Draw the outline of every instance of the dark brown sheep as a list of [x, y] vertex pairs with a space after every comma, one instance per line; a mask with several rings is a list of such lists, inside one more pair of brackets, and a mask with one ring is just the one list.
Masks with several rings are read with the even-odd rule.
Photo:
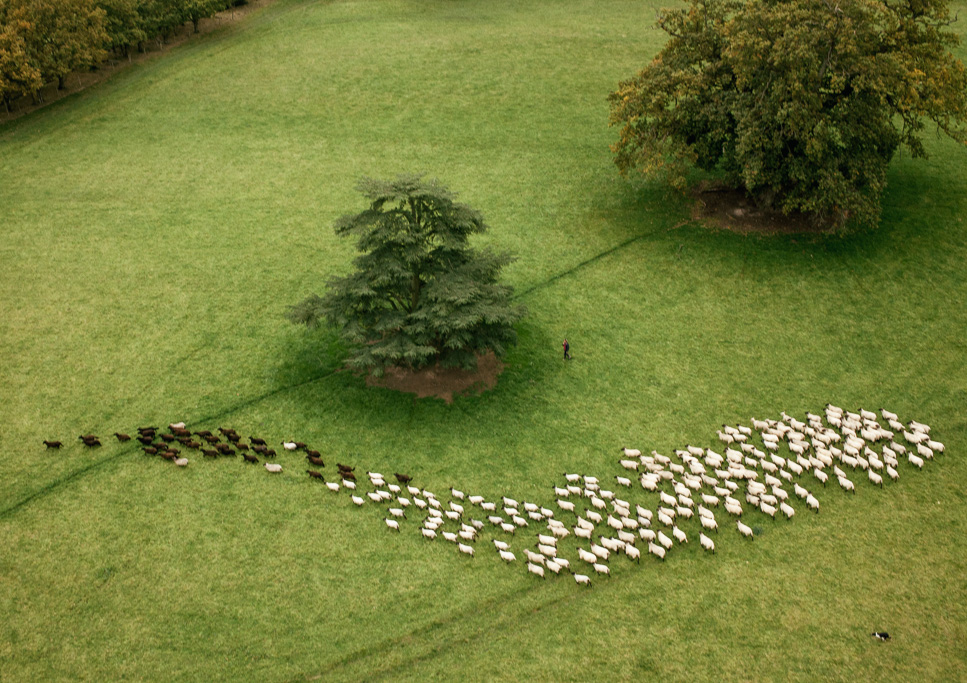
[[52, 441], [44, 440], [43, 442], [47, 449], [57, 449], [61, 448], [63, 444], [59, 441]]
[[197, 431], [193, 434], [202, 437], [212, 436], [212, 432], [208, 430], [201, 430], [203, 431]]
[[267, 446], [267, 444], [265, 440], [257, 437], [250, 437], [250, 442], [253, 444], [263, 446]]
[[319, 457], [311, 455], [307, 455], [306, 458], [308, 461], [314, 465], [321, 467], [325, 466], [323, 459]]
[[408, 475], [399, 473], [394, 473], [395, 477], [400, 484], [406, 484], [412, 481], [412, 477]]
[[219, 454], [217, 450], [211, 449], [202, 449], [202, 452], [205, 457], [217, 458]]
[[130, 440], [131, 438], [128, 434], [120, 433], [115, 432], [114, 435], [120, 443], [121, 442], [125, 442]]
[[315, 479], [324, 480], [322, 473], [319, 472], [314, 470], [306, 470], [310, 477]]
[[245, 462], [252, 463], [257, 463], [259, 462], [258, 458], [254, 455], [247, 453], [242, 453]]
[[159, 452], [157, 448], [148, 446], [141, 449], [145, 452], [145, 453], [151, 455], [155, 455]]

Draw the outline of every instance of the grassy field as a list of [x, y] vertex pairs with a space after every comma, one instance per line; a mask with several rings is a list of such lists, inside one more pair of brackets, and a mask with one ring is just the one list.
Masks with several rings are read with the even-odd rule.
[[[278, 680], [329, 679], [562, 680], [967, 680], [967, 469], [966, 372], [967, 152], [949, 141], [928, 136], [929, 161], [895, 160], [879, 230], [845, 239], [743, 236], [690, 224], [688, 201], [655, 185], [618, 178], [608, 152], [607, 93], [653, 56], [662, 42], [651, 5], [611, 0], [342, 2], [279, 1], [240, 23], [0, 129], [0, 386], [0, 680]], [[473, 561], [443, 543], [423, 543], [411, 521], [405, 534], [388, 533], [381, 508], [360, 509], [309, 480], [293, 455], [281, 477], [233, 460], [196, 461], [183, 470], [106, 439], [102, 449], [86, 450], [75, 437], [185, 419], [195, 429], [229, 426], [274, 440], [297, 438], [326, 453], [328, 477], [338, 460], [368, 470], [407, 472], [442, 496], [450, 488], [549, 504], [565, 470], [614, 477], [619, 446], [666, 452], [690, 444], [713, 447], [719, 425], [819, 410], [828, 401], [853, 409], [886, 407], [931, 425], [948, 452], [919, 472], [904, 464], [899, 482], [880, 491], [859, 477], [856, 496], [820, 489], [821, 515], [801, 511], [788, 523], [747, 512], [760, 536], [748, 543], [724, 519], [713, 557], [691, 542], [660, 562], [614, 562], [613, 576], [583, 591], [568, 579], [541, 581], [501, 562], [483, 540]], [[347, 268], [352, 246], [332, 235], [334, 218], [361, 209], [355, 179], [410, 172], [438, 177], [484, 214], [493, 228], [483, 241], [520, 256], [505, 274], [530, 312], [496, 390], [450, 404], [365, 387], [363, 380], [339, 371], [341, 349], [331, 334], [301, 330], [283, 320], [284, 309]], [[575, 361], [562, 363], [559, 343], [569, 338]], [[62, 452], [45, 452], [44, 438], [68, 442]], [[891, 632], [890, 644], [870, 639], [873, 629]]]

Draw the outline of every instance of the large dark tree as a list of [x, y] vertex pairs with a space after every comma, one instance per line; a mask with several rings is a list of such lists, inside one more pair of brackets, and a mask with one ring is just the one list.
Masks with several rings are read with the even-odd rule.
[[612, 125], [620, 126], [620, 138], [612, 147], [622, 173], [637, 168], [646, 175], [665, 175], [676, 187], [684, 188], [689, 167], [722, 173], [728, 184], [745, 189], [762, 206], [808, 213], [826, 227], [873, 225], [878, 221], [888, 162], [902, 144], [916, 157], [926, 155], [921, 139], [925, 119], [958, 142], [965, 142], [964, 122], [967, 117], [967, 78], [963, 64], [949, 53], [959, 37], [947, 28], [952, 21], [945, 0], [688, 0], [685, 8], [662, 10], [657, 25], [671, 37], [663, 49], [637, 77], [624, 83], [610, 96]]
[[511, 302], [512, 288], [498, 282], [500, 268], [514, 260], [509, 254], [470, 248], [469, 237], [488, 228], [479, 212], [455, 200], [455, 196], [444, 186], [417, 176], [387, 181], [363, 179], [357, 188], [369, 200], [369, 207], [360, 213], [341, 217], [334, 226], [338, 235], [355, 237], [359, 254], [354, 261], [354, 273], [332, 279], [325, 297], [314, 295], [289, 309], [289, 320], [312, 326], [324, 321], [336, 328], [351, 348], [349, 366], [379, 374], [388, 366], [419, 368], [438, 361], [444, 367], [474, 368], [477, 354], [492, 349], [499, 357], [517, 340], [514, 325], [525, 314], [524, 308]]

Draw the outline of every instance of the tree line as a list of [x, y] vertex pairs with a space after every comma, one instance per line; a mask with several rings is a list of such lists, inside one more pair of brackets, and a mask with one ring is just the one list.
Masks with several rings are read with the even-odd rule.
[[28, 95], [36, 97], [44, 85], [55, 82], [62, 89], [67, 76], [72, 72], [94, 68], [111, 54], [125, 58], [135, 48], [143, 52], [147, 41], [157, 39], [163, 44], [182, 26], [191, 21], [196, 32], [200, 21], [230, 7], [245, 4], [248, 0], [0, 0], [0, 98], [9, 112], [11, 100]]

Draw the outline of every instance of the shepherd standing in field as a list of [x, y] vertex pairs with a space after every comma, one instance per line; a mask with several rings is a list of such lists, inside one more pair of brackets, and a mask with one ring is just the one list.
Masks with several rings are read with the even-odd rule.
[[570, 346], [568, 340], [565, 338], [562, 343], [564, 356], [564, 360], [571, 360], [570, 350]]

